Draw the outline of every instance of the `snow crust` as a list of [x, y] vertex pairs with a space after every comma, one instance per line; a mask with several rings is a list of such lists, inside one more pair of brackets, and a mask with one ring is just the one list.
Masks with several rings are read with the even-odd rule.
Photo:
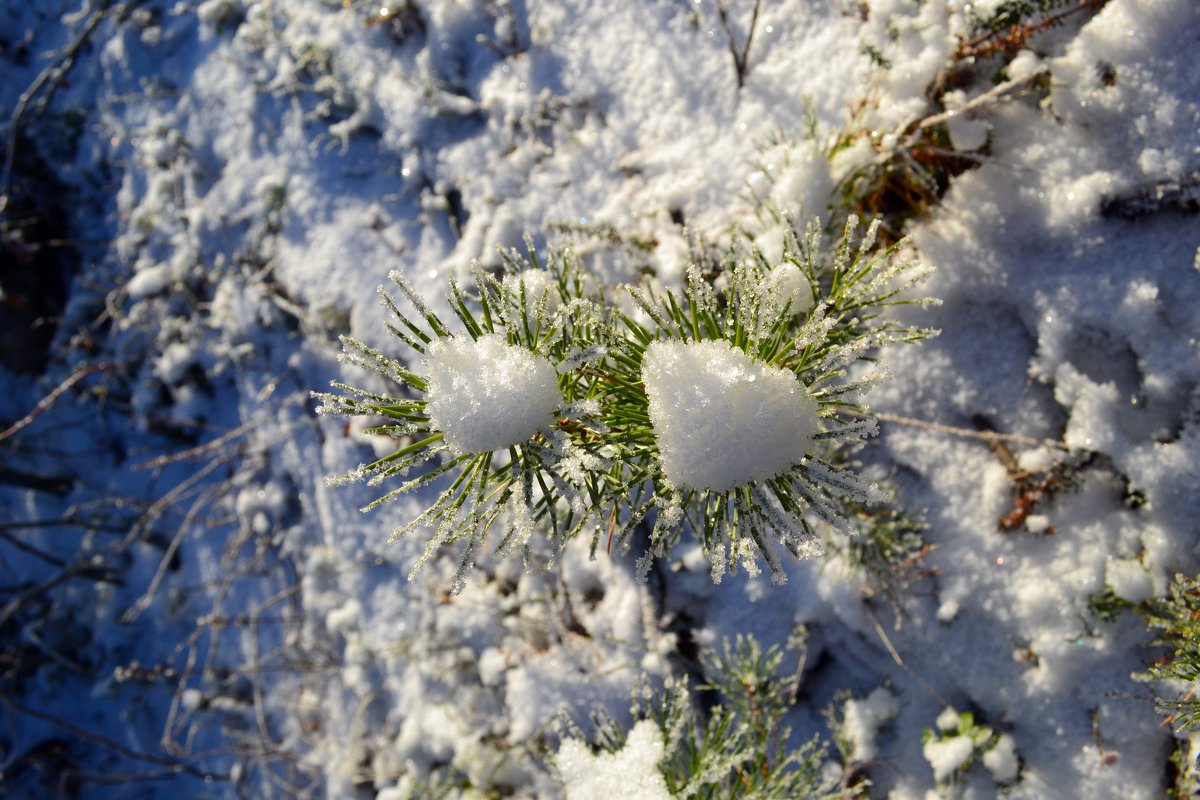
[[611, 800], [618, 797], [638, 798], [642, 800], [669, 800], [672, 796], [657, 766], [664, 753], [662, 732], [652, 720], [642, 720], [633, 726], [624, 747], [619, 752], [593, 754], [586, 744], [573, 739], [563, 742], [555, 758], [555, 764], [563, 778], [566, 800]]
[[547, 359], [524, 348], [508, 344], [501, 334], [488, 334], [476, 340], [459, 337], [438, 340], [429, 346], [422, 366], [429, 385], [426, 396], [433, 427], [445, 434], [445, 440], [455, 451], [464, 453], [490, 451], [521, 443], [551, 424], [562, 401], [555, 368]]
[[678, 487], [723, 491], [780, 473], [799, 463], [810, 448], [818, 426], [817, 405], [792, 372], [753, 360], [745, 353], [722, 340], [697, 342], [655, 341], [646, 350], [640, 370], [649, 400], [649, 411], [665, 476]]

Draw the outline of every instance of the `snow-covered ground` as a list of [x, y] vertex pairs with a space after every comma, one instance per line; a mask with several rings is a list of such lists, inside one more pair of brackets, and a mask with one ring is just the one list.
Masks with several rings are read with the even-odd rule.
[[[1171, 576], [1200, 569], [1200, 61], [1200, 4], [1187, 0], [1025, 4], [1072, 12], [1002, 50], [972, 39], [972, 21], [1019, 4], [997, 0], [727, 0], [374, 0], [3, 0], [0, 4], [0, 93], [5, 139], [0, 385], [0, 786], [14, 797], [191, 795], [268, 797], [563, 796], [554, 758], [560, 712], [582, 725], [596, 705], [628, 720], [631, 686], [699, 670], [696, 652], [744, 632], [781, 645], [802, 625], [809, 640], [792, 723], [797, 739], [840, 737], [829, 769], [868, 775], [872, 797], [1155, 798], [1167, 791], [1178, 741], [1152, 706], [1156, 685], [1134, 679], [1160, 654], [1137, 606], [1165, 594]], [[784, 244], [774, 211], [838, 220], [854, 207], [907, 218], [913, 256], [936, 271], [920, 289], [943, 305], [898, 310], [906, 323], [940, 328], [939, 337], [880, 354], [893, 377], [868, 394], [882, 434], [858, 456], [899, 490], [896, 506], [927, 521], [918, 579], [896, 594], [871, 593], [839, 554], [788, 564], [785, 586], [742, 574], [713, 585], [706, 560], [688, 538], [640, 584], [633, 551], [590, 554], [585, 535], [547, 572], [483, 551], [461, 594], [447, 594], [459, 559], [452, 546], [406, 581], [423, 548], [418, 536], [386, 542], [432, 500], [415, 494], [361, 514], [374, 490], [325, 480], [392, 451], [394, 442], [361, 433], [370, 422], [317, 416], [309, 394], [335, 379], [387, 392], [383, 381], [337, 360], [339, 333], [399, 355], [375, 289], [395, 269], [442, 312], [449, 279], [498, 264], [497, 247], [568, 243], [603, 283], [683, 279], [692, 235], [718, 247], [744, 235], [775, 260]], [[917, 163], [956, 165], [940, 204], [918, 191]], [[980, 753], [961, 714], [1000, 736]], [[641, 764], [632, 751], [594, 763]], [[545, 403], [529, 410], [531, 431], [547, 416]]]

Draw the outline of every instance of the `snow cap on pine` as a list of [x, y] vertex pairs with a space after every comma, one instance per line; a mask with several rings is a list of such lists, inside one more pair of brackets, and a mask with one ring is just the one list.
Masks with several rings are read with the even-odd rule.
[[680, 488], [722, 491], [780, 474], [799, 463], [812, 448], [813, 438], [818, 429], [818, 405], [793, 373], [755, 360], [724, 340], [685, 342], [664, 340], [651, 343], [644, 354], [641, 372], [649, 402], [649, 413], [659, 450], [662, 468], [669, 482]]
[[504, 336], [490, 333], [475, 340], [457, 337], [437, 340], [429, 347], [424, 362], [424, 372], [427, 377], [427, 404], [433, 427], [444, 434], [446, 443], [459, 453], [492, 451], [521, 443], [552, 424], [557, 410], [563, 403], [554, 366], [545, 358], [525, 348], [508, 344]]

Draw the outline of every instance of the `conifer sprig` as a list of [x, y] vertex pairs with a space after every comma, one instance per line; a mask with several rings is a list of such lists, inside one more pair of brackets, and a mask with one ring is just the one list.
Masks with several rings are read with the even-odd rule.
[[[895, 257], [903, 244], [876, 251], [877, 222], [858, 240], [856, 218], [850, 218], [833, 256], [823, 254], [818, 223], [789, 235], [783, 264], [772, 266], [758, 252], [732, 258], [713, 286], [692, 266], [682, 292], [634, 287], [629, 290], [638, 313], [616, 313], [623, 330], [605, 360], [604, 384], [610, 392], [601, 410], [618, 467], [609, 473], [610, 491], [619, 495], [610, 536], [624, 545], [633, 527], [650, 516], [654, 519], [649, 548], [639, 563], [643, 575], [653, 557], [667, 554], [685, 527], [696, 534], [709, 557], [715, 581], [741, 563], [753, 574], [761, 555], [776, 581], [785, 577], [776, 547], [780, 543], [797, 558], [820, 553], [821, 541], [811, 522], [815, 519], [849, 533], [847, 502], [873, 502], [883, 499], [877, 489], [854, 472], [835, 465], [838, 448], [874, 434], [876, 427], [856, 397], [885, 374], [873, 369], [848, 381], [847, 370], [854, 362], [868, 360], [876, 349], [894, 342], [919, 340], [933, 333], [882, 316], [885, 306], [917, 302], [904, 293], [926, 273]], [[665, 341], [691, 346], [714, 341], [745, 356], [745, 364], [786, 371], [796, 382], [798, 404], [810, 404], [816, 417], [807, 447], [768, 475], [752, 474], [732, 485], [671, 474], [668, 463], [673, 438], [692, 437], [692, 431], [669, 430], [682, 421], [660, 411], [654, 420], [654, 368], [660, 361], [652, 351]], [[803, 277], [798, 289], [782, 292], [776, 276], [788, 267]], [[716, 357], [711, 348], [680, 371], [696, 370], [704, 360]], [[726, 369], [742, 369], [741, 356], [731, 355]], [[701, 405], [712, 398], [697, 397]]]
[[[685, 680], [669, 680], [662, 690], [634, 696], [633, 718], [652, 721], [661, 732], [664, 752], [658, 767], [668, 791], [673, 797], [780, 800], [854, 797], [855, 791], [843, 789], [835, 773], [825, 770], [828, 749], [818, 736], [791, 748], [791, 729], [784, 722], [796, 688], [791, 677], [782, 670], [785, 652], [775, 645], [765, 650], [753, 636], [725, 642], [721, 651], [706, 651], [703, 658], [704, 671], [716, 701], [701, 717]], [[601, 709], [592, 715], [595, 746], [602, 752], [618, 752], [626, 746], [626, 729]], [[567, 720], [566, 735], [577, 740], [588, 739], [582, 730]]]
[[[398, 388], [395, 396], [335, 383], [336, 392], [319, 394], [322, 412], [381, 419], [369, 432], [398, 439], [397, 450], [333, 481], [399, 482], [366, 509], [418, 489], [438, 493], [425, 511], [393, 533], [393, 539], [422, 527], [433, 531], [413, 573], [444, 544], [465, 541], [454, 589], [460, 588], [479, 545], [493, 528], [501, 528], [500, 553], [520, 548], [529, 563], [533, 532], [544, 529], [556, 550], [591, 524], [593, 555], [600, 544], [628, 548], [638, 527], [650, 526], [649, 546], [637, 565], [643, 577], [656, 556], [665, 556], [685, 529], [697, 536], [710, 560], [714, 581], [742, 565], [753, 574], [764, 559], [775, 581], [786, 579], [778, 547], [800, 558], [823, 549], [816, 522], [850, 534], [854, 504], [884, 499], [874, 485], [844, 464], [846, 453], [877, 429], [857, 397], [885, 374], [881, 369], [849, 370], [881, 347], [931, 334], [885, 316], [885, 307], [915, 301], [906, 293], [925, 273], [897, 257], [900, 246], [875, 248], [876, 222], [859, 238], [856, 218], [851, 218], [831, 254], [822, 249], [819, 223], [788, 232], [782, 264], [770, 264], [759, 251], [731, 251], [722, 260], [697, 252], [708, 273], [693, 265], [681, 290], [627, 287], [631, 305], [624, 307], [603, 298], [570, 252], [551, 252], [544, 269], [531, 249], [529, 260], [509, 252], [500, 278], [476, 268], [467, 289], [452, 282], [446, 304], [454, 315], [453, 325], [443, 320], [399, 274], [392, 274], [401, 299], [381, 289], [382, 301], [392, 317], [386, 326], [410, 353], [397, 360], [352, 338], [343, 338], [343, 361], [376, 371]], [[745, 441], [729, 440], [730, 431], [747, 433]]]
[[[390, 276], [409, 309], [387, 290], [380, 288], [381, 301], [393, 317], [386, 328], [407, 347], [414, 364], [384, 354], [353, 338], [342, 336], [343, 362], [374, 370], [397, 387], [396, 395], [375, 393], [335, 381], [332, 393], [315, 393], [322, 413], [380, 418], [380, 422], [364, 432], [398, 439], [396, 451], [330, 481], [335, 484], [363, 480], [373, 487], [395, 479], [401, 482], [365, 507], [364, 511], [431, 484], [448, 482], [424, 512], [391, 534], [394, 540], [426, 525], [434, 530], [410, 579], [440, 546], [465, 539], [453, 590], [460, 590], [480, 544], [495, 525], [504, 528], [498, 551], [521, 550], [528, 562], [533, 529], [542, 524], [559, 548], [585, 524], [588, 509], [596, 504], [599, 483], [594, 476], [606, 465], [587, 443], [594, 440], [596, 400], [589, 364], [603, 354], [599, 308], [586, 294], [589, 284], [570, 252], [551, 252], [543, 268], [532, 249], [528, 262], [513, 251], [505, 255], [506, 274], [501, 280], [475, 267], [469, 289], [452, 282], [447, 302], [458, 324], [447, 324], [398, 272]], [[455, 419], [437, 420], [438, 401], [462, 417], [452, 398], [431, 396], [431, 377], [437, 355], [457, 346], [453, 356], [471, 357], [470, 341], [489, 354], [507, 355], [513, 347], [532, 363], [552, 366], [559, 401], [546, 424], [522, 440], [483, 449], [462, 449], [445, 430]], [[495, 411], [481, 398], [465, 414], [485, 415], [472, 430], [481, 429]]]

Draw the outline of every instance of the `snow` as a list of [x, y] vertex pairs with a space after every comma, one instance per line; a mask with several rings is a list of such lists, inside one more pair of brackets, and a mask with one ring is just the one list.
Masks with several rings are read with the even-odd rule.
[[541, 269], [527, 269], [515, 274], [504, 275], [503, 287], [515, 297], [520, 297], [523, 286], [526, 312], [531, 318], [536, 316], [539, 311], [543, 315], [552, 314], [562, 306], [562, 298], [554, 278], [548, 271]]
[[1115, 559], [1108, 562], [1105, 569], [1105, 581], [1117, 597], [1131, 603], [1142, 603], [1155, 596], [1155, 583], [1149, 570], [1137, 559]]
[[649, 411], [665, 477], [677, 487], [724, 491], [783, 472], [800, 462], [811, 449], [818, 422], [816, 401], [811, 398], [792, 372], [756, 361], [724, 340], [691, 342], [655, 341], [646, 349], [640, 370], [649, 401]]
[[850, 744], [850, 751], [854, 760], [861, 763], [871, 762], [876, 756], [878, 751], [876, 740], [881, 727], [896, 716], [900, 708], [898, 698], [885, 687], [878, 687], [865, 698], [847, 700], [843, 708], [843, 716], [839, 732]]
[[444, 433], [446, 443], [459, 453], [485, 452], [520, 444], [553, 423], [555, 412], [562, 403], [555, 368], [547, 359], [519, 346], [509, 345], [502, 334], [488, 334], [476, 340], [460, 337], [438, 340], [430, 345], [422, 366], [428, 385], [426, 398], [433, 428]]
[[766, 279], [771, 291], [778, 294], [781, 303], [787, 303], [790, 314], [805, 314], [813, 308], [814, 300], [812, 289], [807, 278], [798, 267], [790, 263], [784, 263], [772, 269]]
[[974, 743], [966, 736], [953, 736], [937, 740], [932, 740], [923, 744], [923, 751], [925, 758], [933, 769], [933, 774], [935, 781], [941, 782], [946, 780], [956, 773], [972, 756], [974, 749]]
[[982, 755], [981, 760], [983, 764], [997, 782], [1004, 783], [1012, 782], [1018, 775], [1020, 764], [1013, 738], [1008, 733], [1000, 735], [992, 746]]
[[[441, 784], [522, 799], [563, 795], [540, 736], [562, 712], [583, 726], [594, 704], [627, 721], [631, 687], [694, 668], [696, 652], [743, 632], [780, 644], [801, 624], [812, 634], [791, 722], [798, 738], [831, 732], [821, 712], [846, 695], [846, 728], [876, 796], [923, 797], [970, 756], [963, 736], [925, 750], [920, 735], [949, 703], [1003, 734], [961, 778], [965, 796], [1162, 798], [1177, 740], [1134, 678], [1155, 655], [1140, 610], [1117, 603], [1108, 622], [1090, 610], [1109, 593], [1134, 605], [1164, 597], [1170, 576], [1200, 570], [1195, 518], [1200, 472], [1200, 217], [1162, 199], [1192, 179], [1200, 146], [1200, 63], [1194, 58], [1200, 6], [1190, 0], [1111, 0], [1030, 37], [1010, 63], [1000, 53], [947, 63], [988, 3], [784, 1], [762, 4], [740, 90], [716, 3], [428, 0], [381, 19], [378, 4], [227, 0], [117, 4], [0, 0], [0, 104], [17, 131], [2, 245], [10, 263], [71, 248], [68, 297], [37, 325], [58, 325], [47, 351], [27, 354], [39, 373], [0, 372], [2, 648], [9, 660], [5, 784], [14, 796], [45, 796], [43, 753], [90, 798], [129, 795], [111, 776], [147, 774], [143, 795], [423, 797]], [[374, 421], [315, 417], [307, 393], [338, 379], [385, 395], [396, 387], [336, 362], [338, 334], [398, 353], [373, 290], [397, 269], [443, 318], [449, 279], [500, 266], [496, 247], [568, 243], [602, 285], [677, 286], [700, 238], [722, 253], [736, 236], [756, 245], [774, 267], [784, 256], [784, 215], [835, 217], [847, 176], [894, 168], [909, 126], [948, 108], [951, 145], [987, 145], [977, 165], [947, 181], [946, 195], [904, 226], [941, 307], [888, 309], [903, 321], [943, 330], [937, 339], [878, 352], [894, 379], [871, 390], [881, 435], [850, 456], [870, 479], [894, 483], [899, 508], [927, 522], [917, 584], [881, 592], [836, 556], [788, 564], [785, 587], [745, 575], [713, 587], [697, 543], [686, 534], [643, 586], [634, 580], [634, 558], [587, 530], [562, 550], [534, 535], [528, 561], [499, 557], [489, 532], [461, 595], [447, 596], [461, 543], [441, 547], [416, 581], [405, 581], [430, 531], [388, 545], [387, 532], [416, 518], [441, 490], [419, 491], [362, 516], [372, 490], [324, 480], [395, 451], [396, 441], [362, 434]], [[683, 486], [735, 487], [797, 464], [816, 430], [813, 404], [792, 380], [722, 345], [669, 342], [650, 349], [667, 366], [647, 372], [667, 477]], [[529, 440], [560, 412], [553, 364], [502, 341], [456, 337], [406, 366], [435, 378], [431, 409], [452, 446], [469, 453]], [[1060, 467], [1068, 479], [1033, 506], [1022, 530], [998, 531], [1028, 481]], [[38, 248], [13, 249], [39, 215], [68, 226]], [[1001, 67], [1008, 79], [1048, 78], [962, 112], [996, 85]], [[752, 2], [726, 3], [734, 43], [745, 41]], [[32, 295], [3, 273], [3, 310], [15, 313]], [[64, 202], [32, 213], [11, 211], [23, 192]], [[5, 353], [28, 348], [3, 314]], [[999, 432], [1019, 471], [978, 434]], [[39, 405], [79, 369], [94, 368], [47, 405]], [[884, 206], [907, 185], [876, 187]]]
[[555, 765], [563, 777], [566, 800], [611, 800], [615, 797], [636, 797], [642, 800], [669, 800], [672, 796], [657, 766], [664, 754], [663, 733], [653, 721], [643, 719], [632, 727], [624, 747], [619, 752], [593, 754], [587, 745], [574, 739], [568, 739], [560, 747], [555, 759]]

